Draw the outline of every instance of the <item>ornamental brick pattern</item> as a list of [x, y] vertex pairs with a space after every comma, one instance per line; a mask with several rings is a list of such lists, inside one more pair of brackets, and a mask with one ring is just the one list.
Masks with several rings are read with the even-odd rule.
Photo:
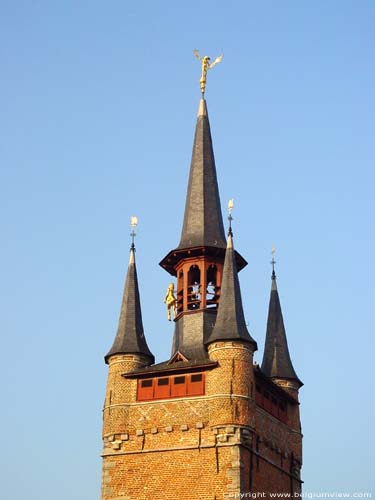
[[[301, 462], [301, 435], [299, 430], [286, 425], [256, 405], [254, 397], [255, 377], [252, 351], [246, 343], [232, 342], [220, 342], [209, 345], [209, 358], [218, 362], [218, 367], [206, 372], [206, 387], [204, 396], [137, 402], [137, 380], [123, 377], [124, 373], [141, 366], [145, 360], [141, 356], [131, 355], [113, 356], [109, 362], [109, 373], [104, 411], [102, 500], [113, 500], [216, 499], [233, 498], [243, 492], [300, 492], [299, 469]], [[290, 407], [299, 406], [288, 403], [288, 413], [293, 421], [296, 417]]]

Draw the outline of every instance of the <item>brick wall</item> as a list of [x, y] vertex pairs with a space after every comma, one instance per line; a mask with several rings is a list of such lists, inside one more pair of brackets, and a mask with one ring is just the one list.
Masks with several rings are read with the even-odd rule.
[[[253, 352], [248, 344], [240, 342], [218, 342], [209, 346], [209, 358], [218, 362], [218, 366], [206, 372], [206, 391], [204, 396], [190, 397], [142, 402], [136, 400], [137, 380], [122, 377], [123, 373], [145, 365], [146, 360], [138, 356], [114, 356], [110, 359], [107, 389], [103, 417], [103, 463], [102, 500], [217, 499], [234, 498], [241, 493], [252, 491], [300, 491], [297, 477], [301, 455], [301, 435], [299, 429], [292, 429], [256, 406], [254, 396]], [[293, 422], [298, 417], [294, 413]], [[293, 480], [290, 471], [296, 476]]]

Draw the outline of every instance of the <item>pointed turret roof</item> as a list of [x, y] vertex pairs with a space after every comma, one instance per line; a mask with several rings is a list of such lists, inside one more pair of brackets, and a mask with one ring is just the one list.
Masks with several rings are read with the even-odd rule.
[[189, 181], [186, 200], [184, 220], [179, 249], [193, 247], [209, 246], [222, 248], [226, 248], [226, 243], [222, 217], [214, 156], [206, 100], [200, 99], [191, 163]]
[[230, 231], [228, 237], [223, 272], [223, 276], [221, 288], [221, 293], [216, 322], [212, 332], [206, 343], [208, 344], [214, 341], [227, 340], [240, 340], [248, 342], [252, 344], [255, 350], [257, 350], [257, 344], [248, 331], [245, 320], [243, 308], [239, 281], [236, 262], [235, 253], [233, 246], [232, 232]]
[[150, 364], [154, 363], [154, 357], [148, 347], [144, 334], [142, 318], [136, 266], [135, 261], [135, 249], [133, 244], [130, 251], [130, 256], [121, 309], [117, 333], [111, 349], [105, 357], [106, 364], [112, 355], [121, 354], [141, 354], [150, 358]]
[[299, 379], [293, 367], [289, 352], [286, 334], [283, 319], [278, 291], [276, 281], [276, 276], [274, 270], [272, 273], [272, 282], [268, 316], [266, 337], [264, 353], [261, 367], [262, 373], [271, 378], [287, 379], [294, 380], [303, 385]]

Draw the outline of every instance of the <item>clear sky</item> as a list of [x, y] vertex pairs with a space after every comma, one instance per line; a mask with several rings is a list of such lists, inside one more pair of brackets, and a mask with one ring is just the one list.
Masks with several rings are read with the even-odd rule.
[[224, 61], [209, 74], [207, 96], [222, 203], [233, 197], [235, 246], [250, 263], [240, 274], [246, 318], [259, 347], [256, 360], [262, 359], [270, 284], [270, 249], [275, 243], [279, 290], [294, 368], [306, 385], [301, 389], [305, 491], [374, 491], [374, 298], [372, 273], [374, 254], [375, 2], [368, 0], [262, 1], [59, 1], [2, 1], [0, 18], [0, 85], [1, 349], [1, 500], [91, 500], [99, 497], [101, 466], [101, 415], [107, 372], [103, 359], [115, 336], [129, 248], [129, 217], [138, 215], [137, 261], [146, 338], [158, 361], [168, 359], [173, 328], [166, 318], [163, 299], [170, 277], [157, 264], [179, 241], [199, 94], [200, 65], [191, 52], [196, 48], [214, 57], [224, 52]]

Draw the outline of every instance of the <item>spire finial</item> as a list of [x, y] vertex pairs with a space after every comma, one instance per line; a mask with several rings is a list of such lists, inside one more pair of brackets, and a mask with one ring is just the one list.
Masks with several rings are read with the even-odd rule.
[[232, 236], [233, 238], [232, 225], [233, 216], [232, 218], [232, 212], [234, 205], [234, 200], [232, 199], [231, 198], [228, 202], [227, 209], [228, 207], [228, 216], [229, 226], [228, 235]]
[[223, 54], [219, 56], [211, 63], [210, 62], [210, 57], [206, 55], [206, 56], [201, 57], [198, 50], [194, 50], [193, 53], [200, 61], [201, 63], [201, 67], [202, 71], [200, 81], [200, 85], [202, 97], [204, 100], [205, 88], [206, 90], [207, 72], [210, 68], [211, 69], [217, 64], [221, 62], [223, 58]]
[[138, 224], [138, 218], [135, 216], [131, 216], [130, 223], [131, 231], [130, 235], [131, 237], [131, 250], [135, 251], [135, 235], [136, 237], [135, 229]]
[[275, 252], [276, 250], [274, 245], [272, 245], [272, 251], [271, 249], [272, 258], [271, 262], [272, 268], [272, 279], [274, 280], [276, 279], [275, 268], [276, 261], [275, 260]]

